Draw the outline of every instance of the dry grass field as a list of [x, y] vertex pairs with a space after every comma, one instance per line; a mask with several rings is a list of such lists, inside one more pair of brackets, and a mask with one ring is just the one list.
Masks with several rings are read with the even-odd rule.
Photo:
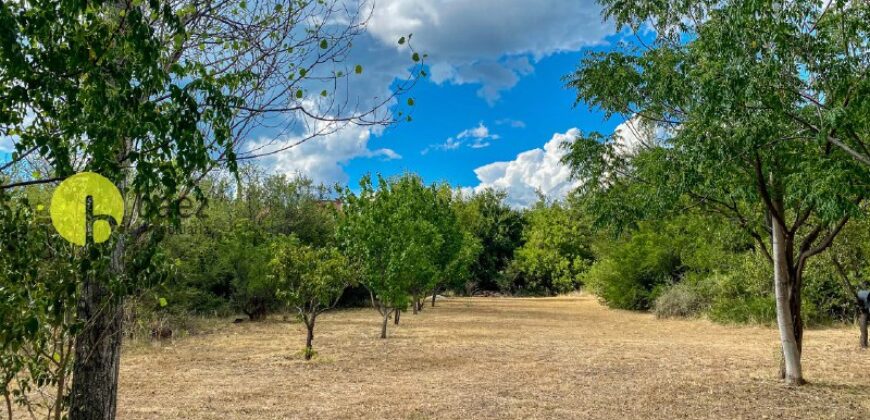
[[810, 385], [797, 388], [784, 387], [774, 376], [778, 365], [776, 330], [758, 327], [723, 327], [701, 320], [657, 320], [650, 315], [605, 309], [589, 296], [539, 299], [475, 298], [446, 300], [416, 316], [404, 313], [400, 327], [390, 325], [389, 340], [378, 340], [379, 322], [375, 310], [350, 310], [325, 314], [318, 323], [314, 345], [320, 356], [308, 363], [298, 354], [305, 338], [302, 325], [284, 322], [229, 324], [212, 333], [179, 339], [171, 343], [127, 347], [123, 356], [119, 402], [119, 419], [174, 419], [397, 418], [425, 419], [430, 418], [807, 418], [870, 419], [870, 352], [858, 350], [855, 330], [843, 328], [807, 331], [803, 365]]

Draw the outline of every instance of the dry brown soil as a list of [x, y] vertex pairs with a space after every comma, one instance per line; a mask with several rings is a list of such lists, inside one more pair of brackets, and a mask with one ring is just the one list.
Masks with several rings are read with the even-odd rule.
[[119, 419], [152, 419], [417, 418], [729, 418], [841, 418], [870, 419], [870, 352], [857, 349], [857, 331], [851, 327], [807, 331], [803, 365], [809, 385], [789, 388], [777, 381], [777, 332], [772, 328], [719, 326], [704, 320], [657, 320], [652, 315], [605, 309], [590, 296], [545, 299], [459, 298], [445, 300], [417, 315], [403, 314], [399, 328], [390, 324], [388, 340], [378, 340], [379, 318], [374, 309], [329, 312], [319, 319], [315, 336], [316, 359], [307, 363], [299, 356], [305, 331], [300, 324], [275, 320], [262, 323], [225, 324], [212, 333], [176, 339], [170, 343], [128, 346], [123, 354], [119, 406]]

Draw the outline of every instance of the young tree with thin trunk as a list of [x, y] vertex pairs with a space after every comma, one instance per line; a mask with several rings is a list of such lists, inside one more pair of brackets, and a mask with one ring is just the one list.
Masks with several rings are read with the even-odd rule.
[[[691, 206], [721, 215], [745, 230], [772, 264], [778, 323], [783, 354], [782, 374], [787, 384], [804, 383], [801, 362], [803, 322], [801, 311], [802, 276], [808, 260], [828, 249], [850, 219], [865, 215], [860, 203], [866, 198], [870, 169], [836, 143], [851, 130], [866, 130], [866, 116], [846, 110], [853, 100], [862, 101], [857, 90], [840, 87], [866, 85], [867, 71], [845, 73], [834, 70], [866, 68], [867, 62], [850, 56], [865, 54], [867, 4], [859, 2], [832, 2], [828, 5], [804, 2], [628, 2], [603, 0], [605, 16], [638, 32], [647, 24], [655, 30], [654, 37], [638, 34], [638, 41], [624, 50], [587, 55], [576, 72], [567, 77], [569, 86], [577, 90], [577, 100], [602, 109], [609, 115], [624, 115], [633, 135], [588, 135], [571, 144], [567, 159], [586, 192], [599, 198], [593, 206], [600, 215], [625, 222]], [[829, 120], [828, 108], [837, 108], [842, 119]]]
[[317, 248], [303, 244], [294, 236], [278, 238], [271, 246], [272, 256], [269, 267], [278, 287], [277, 295], [290, 309], [294, 310], [305, 326], [307, 332], [304, 356], [307, 361], [314, 356], [313, 344], [315, 323], [319, 315], [335, 306], [346, 288], [351, 283], [352, 271], [346, 258], [334, 248]]
[[437, 273], [438, 254], [444, 241], [433, 214], [438, 206], [434, 187], [424, 185], [419, 176], [407, 174], [390, 180], [379, 177], [376, 189], [367, 175], [360, 182], [360, 193], [356, 194], [347, 189], [343, 193], [343, 210], [338, 229], [340, 241], [345, 253], [361, 267], [362, 276], [360, 282], [369, 290], [373, 307], [377, 309], [382, 317], [381, 338], [385, 338], [388, 319], [395, 311], [397, 323], [400, 311], [417, 302]]

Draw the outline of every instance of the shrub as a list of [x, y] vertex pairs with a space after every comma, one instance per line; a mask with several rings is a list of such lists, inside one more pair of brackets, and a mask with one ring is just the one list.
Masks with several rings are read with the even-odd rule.
[[709, 307], [709, 300], [698, 291], [693, 285], [686, 282], [682, 282], [668, 288], [659, 296], [655, 300], [654, 306], [653, 310], [657, 318], [690, 317], [697, 316]]
[[776, 322], [775, 303], [774, 299], [772, 295], [758, 296], [743, 297], [734, 299], [724, 298], [720, 298], [713, 302], [709, 312], [710, 319], [716, 322], [723, 323], [754, 324], [760, 324], [771, 325]]
[[596, 262], [581, 278], [584, 284], [606, 304], [611, 307], [620, 309], [641, 310], [649, 309], [664, 286], [680, 279], [685, 269], [681, 261], [679, 247], [669, 235], [649, 226], [635, 232], [625, 241], [615, 244], [612, 249], [606, 250], [604, 258]]

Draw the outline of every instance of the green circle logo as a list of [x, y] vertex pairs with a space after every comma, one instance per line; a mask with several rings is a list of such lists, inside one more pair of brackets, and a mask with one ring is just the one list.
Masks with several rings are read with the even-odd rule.
[[96, 173], [90, 172], [84, 172], [72, 176], [64, 180], [53, 193], [50, 208], [50, 216], [54, 227], [63, 238], [74, 244], [82, 246], [86, 244], [89, 231], [95, 244], [108, 240], [111, 234], [113, 224], [119, 224], [123, 218], [124, 210], [124, 202], [120, 192], [114, 184], [106, 178]]

